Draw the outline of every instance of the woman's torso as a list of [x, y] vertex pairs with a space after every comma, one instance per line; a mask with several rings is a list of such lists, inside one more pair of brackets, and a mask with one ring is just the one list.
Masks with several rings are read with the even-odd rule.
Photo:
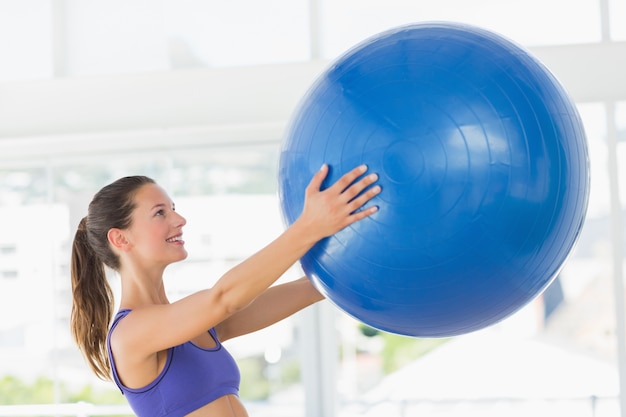
[[[205, 416], [246, 417], [247, 413], [238, 398], [239, 372], [235, 361], [218, 340], [214, 328], [188, 342], [155, 354], [153, 361], [148, 361], [143, 365], [130, 366], [124, 357], [119, 360], [119, 370], [109, 342], [109, 352], [114, 380], [138, 416], [165, 416], [169, 417], [188, 416], [201, 417]], [[146, 366], [150, 375], [157, 375], [149, 384], [138, 384], [136, 376], [145, 374]], [[131, 310], [120, 310], [111, 327], [109, 338], [121, 320], [129, 314]]]

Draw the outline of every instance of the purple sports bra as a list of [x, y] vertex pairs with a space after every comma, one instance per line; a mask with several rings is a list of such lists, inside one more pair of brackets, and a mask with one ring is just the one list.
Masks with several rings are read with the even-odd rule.
[[107, 339], [107, 347], [114, 380], [127, 399], [131, 407], [138, 417], [182, 417], [222, 396], [229, 394], [238, 395], [240, 379], [239, 370], [233, 358], [221, 344], [213, 328], [208, 331], [216, 343], [216, 347], [209, 349], [201, 348], [191, 342], [187, 342], [169, 349], [166, 363], [163, 370], [154, 381], [142, 388], [136, 389], [125, 387], [121, 382], [118, 376], [110, 345], [110, 335], [122, 318], [129, 314], [131, 310], [125, 309], [119, 311], [115, 317]]

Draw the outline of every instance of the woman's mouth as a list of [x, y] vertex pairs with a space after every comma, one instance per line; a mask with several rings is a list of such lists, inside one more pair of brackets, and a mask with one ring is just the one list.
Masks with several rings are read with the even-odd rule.
[[184, 240], [182, 238], [182, 234], [180, 235], [174, 236], [165, 240], [169, 243], [180, 244], [184, 244]]

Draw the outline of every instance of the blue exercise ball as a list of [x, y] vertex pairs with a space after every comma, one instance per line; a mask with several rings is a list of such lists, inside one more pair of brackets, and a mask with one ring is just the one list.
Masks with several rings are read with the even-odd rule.
[[323, 162], [331, 169], [325, 187], [362, 162], [379, 175], [383, 192], [370, 202], [381, 209], [375, 214], [318, 243], [301, 260], [301, 267], [321, 292], [343, 311], [370, 326], [387, 332], [418, 337], [447, 337], [475, 331], [503, 320], [537, 297], [556, 277], [578, 239], [587, 209], [589, 189], [588, 153], [583, 125], [574, 104], [552, 73], [527, 51], [502, 36], [477, 27], [437, 21], [399, 27], [369, 38], [340, 57], [314, 82], [297, 107], [285, 134], [279, 161], [278, 188], [281, 207], [286, 224], [291, 224], [302, 211], [305, 187]]

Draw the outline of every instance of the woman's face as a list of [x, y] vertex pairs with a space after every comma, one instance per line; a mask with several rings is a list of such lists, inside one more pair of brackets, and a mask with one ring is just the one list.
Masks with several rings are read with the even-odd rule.
[[132, 222], [126, 234], [130, 247], [129, 254], [135, 259], [148, 267], [152, 266], [163, 267], [171, 263], [185, 259], [187, 255], [182, 237], [182, 229], [187, 220], [176, 212], [174, 204], [165, 191], [156, 184], [145, 184], [135, 193], [135, 209], [132, 215]]

